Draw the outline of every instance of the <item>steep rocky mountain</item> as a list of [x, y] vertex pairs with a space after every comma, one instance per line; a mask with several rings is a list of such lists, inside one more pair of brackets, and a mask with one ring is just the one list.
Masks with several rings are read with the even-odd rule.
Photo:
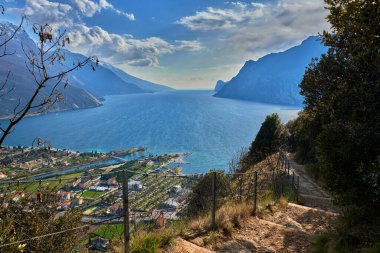
[[266, 103], [270, 103], [292, 105], [301, 105], [303, 101], [298, 85], [302, 79], [305, 69], [314, 57], [318, 57], [327, 51], [327, 48], [322, 45], [319, 38], [315, 36], [311, 36], [304, 41], [299, 45], [291, 48], [283, 52], [269, 54], [255, 61], [251, 60], [247, 61], [237, 75], [225, 84], [214, 96], [218, 97], [240, 99], [249, 100]]
[[221, 80], [218, 80], [215, 86], [214, 90], [215, 92], [219, 92], [225, 85], [225, 82]]

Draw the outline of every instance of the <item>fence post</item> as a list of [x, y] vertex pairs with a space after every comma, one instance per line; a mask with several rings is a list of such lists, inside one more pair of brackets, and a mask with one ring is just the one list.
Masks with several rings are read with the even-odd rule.
[[287, 170], [287, 160], [285, 160], [284, 166], [285, 164], [284, 169], [286, 173]]
[[281, 166], [280, 170], [282, 170], [284, 166], [284, 161], [282, 157], [281, 162]]
[[295, 173], [293, 170], [292, 175], [292, 187], [295, 188]]
[[257, 174], [258, 174], [256, 170], [254, 173], [254, 180], [253, 184], [254, 183], [253, 187], [254, 193], [253, 191], [254, 196], [253, 194], [254, 200], [253, 198], [254, 202], [253, 211], [253, 215], [256, 216], [257, 208]]
[[296, 200], [297, 204], [299, 201], [300, 187], [300, 178], [301, 177], [297, 176], [297, 189]]
[[211, 222], [211, 226], [212, 230], [215, 230], [216, 226], [215, 224], [216, 206], [216, 173], [214, 170], [212, 173], [212, 197], [211, 214], [211, 218], [212, 218]]
[[240, 175], [239, 184], [239, 202], [242, 202], [242, 188], [243, 178], [243, 174]]
[[287, 161], [287, 166], [285, 168], [285, 172], [289, 171], [290, 164], [288, 159]]
[[273, 170], [272, 175], [273, 189], [273, 191], [276, 197], [277, 197], [277, 190], [275, 177], [275, 173]]
[[129, 225], [129, 216], [128, 197], [128, 172], [124, 170], [123, 175], [123, 207], [124, 227], [124, 251], [125, 253], [129, 253], [130, 252], [129, 247], [130, 236]]
[[[293, 170], [292, 175], [292, 180], [291, 185], [293, 193], [294, 194], [296, 194], [295, 181], [295, 173]], [[293, 199], [295, 197], [297, 197], [293, 195]]]
[[138, 232], [137, 231], [137, 225], [136, 221], [137, 223], [136, 218], [136, 212], [134, 212], [134, 217], [133, 215], [134, 221], [133, 220], [134, 226], [134, 233]]

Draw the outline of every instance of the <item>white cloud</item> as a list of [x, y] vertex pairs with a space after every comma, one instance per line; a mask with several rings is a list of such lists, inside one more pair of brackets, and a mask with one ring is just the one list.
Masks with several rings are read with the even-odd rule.
[[232, 8], [223, 9], [219, 8], [208, 7], [203, 11], [198, 11], [195, 15], [191, 16], [182, 17], [180, 20], [176, 21], [177, 24], [181, 24], [194, 31], [207, 31], [221, 29], [228, 29], [236, 27], [241, 24], [249, 21], [263, 16], [263, 10], [266, 6], [260, 6], [252, 5], [251, 9], [246, 3], [236, 2], [232, 2]]
[[267, 4], [253, 2], [249, 3], [233, 2], [226, 9], [209, 7], [203, 10], [197, 12], [191, 16], [183, 17], [175, 22], [184, 26], [190, 30], [197, 33], [204, 39], [210, 41], [209, 43], [215, 45], [211, 48], [216, 52], [229, 52], [226, 56], [225, 60], [235, 62], [250, 59], [255, 59], [271, 52], [284, 50], [299, 43], [308, 36], [315, 35], [330, 27], [325, 19], [327, 12], [324, 8], [324, 2], [321, 0], [278, 0]]
[[88, 27], [81, 19], [79, 14], [90, 17], [104, 9], [111, 10], [120, 15], [124, 15], [133, 20], [134, 16], [116, 9], [115, 7], [105, 0], [101, 0], [97, 3], [91, 0], [74, 0], [75, 5], [64, 4], [47, 0], [26, 0], [26, 6], [22, 9], [15, 9], [13, 11], [24, 12], [33, 23], [43, 24], [47, 23], [55, 29], [60, 28], [66, 28], [71, 42], [69, 46], [72, 51], [88, 55], [96, 55], [102, 60], [115, 64], [127, 64], [133, 66], [158, 66], [159, 62], [158, 57], [163, 55], [172, 54], [179, 51], [194, 52], [204, 49], [199, 41], [194, 41], [178, 40], [171, 43], [157, 37], [151, 37], [144, 39], [137, 39], [129, 34], [118, 34], [110, 33], [98, 26]]
[[96, 55], [101, 58], [101, 59], [114, 64], [127, 64], [133, 66], [156, 66], [159, 64], [158, 57], [162, 55], [171, 54], [180, 51], [186, 51], [190, 52], [199, 51], [203, 49], [199, 41], [174, 41], [174, 43], [170, 43], [158, 37], [152, 37], [144, 39], [135, 39], [127, 36], [110, 33], [97, 26], [89, 27], [83, 25], [75, 25], [70, 29], [69, 36], [72, 40], [70, 47], [73, 51], [79, 52], [88, 55]]
[[74, 4], [73, 5], [62, 3], [46, 0], [25, 0], [25, 7], [20, 9], [14, 8], [12, 10], [17, 13], [23, 13], [29, 17], [32, 21], [40, 24], [47, 23], [55, 27], [66, 26], [70, 26], [74, 23], [78, 23], [78, 18], [82, 15], [86, 17], [91, 17], [97, 13], [103, 10], [109, 10], [119, 15], [121, 15], [132, 21], [136, 20], [135, 19], [134, 15], [131, 13], [124, 12], [115, 8], [114, 6], [105, 0], [100, 0], [98, 3], [91, 0], [73, 0]]
[[75, 0], [73, 1], [77, 4], [78, 8], [84, 16], [88, 17], [92, 17], [96, 12], [100, 12], [101, 9], [100, 6], [96, 3], [90, 0]]
[[53, 25], [60, 26], [62, 25], [69, 26], [73, 24], [73, 20], [69, 16], [73, 9], [70, 5], [56, 2], [51, 2], [47, 0], [26, 0], [25, 8], [23, 10], [24, 14], [28, 16], [32, 21], [36, 23], [43, 24], [47, 23]]
[[74, 1], [83, 15], [87, 17], [92, 17], [95, 13], [100, 12], [104, 9], [106, 10], [110, 10], [116, 13], [116, 14], [121, 15], [127, 18], [132, 21], [136, 20], [134, 14], [121, 11], [121, 10], [117, 9], [111, 4], [105, 0], [99, 0], [98, 4], [94, 1], [90, 0], [74, 0]]

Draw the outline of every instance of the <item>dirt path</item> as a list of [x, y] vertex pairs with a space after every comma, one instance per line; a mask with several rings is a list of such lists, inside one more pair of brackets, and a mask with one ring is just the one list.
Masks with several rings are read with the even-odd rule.
[[311, 250], [313, 238], [319, 234], [334, 230], [339, 218], [339, 209], [333, 203], [331, 196], [316, 183], [312, 178], [308, 176], [303, 166], [295, 162], [292, 155], [288, 154], [290, 162], [292, 174], [294, 170], [295, 175], [299, 176], [301, 205], [290, 203], [284, 206], [273, 206], [269, 211], [267, 210], [261, 213], [256, 217], [250, 217], [230, 236], [224, 236], [219, 233], [214, 242], [210, 244], [205, 244], [205, 236], [201, 236], [190, 240], [190, 242], [183, 241], [177, 241], [172, 252], [177, 253], [182, 252], [191, 253], [195, 252], [240, 253], [256, 252], [257, 253], [307, 253]]
[[334, 205], [332, 197], [316, 183], [314, 181], [311, 177], [307, 175], [304, 166], [299, 164], [294, 161], [294, 157], [291, 153], [288, 156], [290, 162], [291, 168], [291, 172], [294, 171], [296, 176], [299, 176], [300, 184], [300, 198], [302, 205], [315, 208], [318, 208], [326, 211], [339, 212], [339, 208]]
[[[314, 236], [334, 229], [339, 215], [335, 213], [305, 206], [289, 203], [288, 205], [280, 207], [274, 207], [275, 210], [262, 213], [255, 217], [251, 217], [243, 222], [241, 227], [234, 232], [231, 236], [227, 237], [220, 236], [216, 238], [214, 243], [205, 245], [202, 237], [192, 240], [191, 243], [208, 250], [212, 252], [223, 253], [246, 253], [250, 252], [261, 253], [309, 253]], [[174, 252], [179, 253], [180, 251]]]

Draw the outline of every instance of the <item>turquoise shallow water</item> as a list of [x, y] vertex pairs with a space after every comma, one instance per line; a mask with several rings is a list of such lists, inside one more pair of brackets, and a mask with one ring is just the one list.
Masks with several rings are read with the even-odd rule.
[[180, 152], [193, 154], [185, 160], [191, 163], [184, 165], [185, 172], [200, 173], [214, 168], [223, 169], [228, 169], [228, 162], [240, 148], [249, 146], [266, 115], [277, 112], [284, 122], [296, 117], [300, 108], [294, 107], [288, 107], [212, 97], [213, 91], [171, 91], [162, 93], [112, 96], [107, 97], [104, 106], [91, 109], [52, 113], [36, 117], [31, 117], [24, 120], [6, 141], [5, 145], [31, 145], [34, 138], [39, 137], [49, 141], [54, 147], [72, 149], [82, 151], [124, 149], [139, 146], [148, 146], [148, 153], [173, 153]]

